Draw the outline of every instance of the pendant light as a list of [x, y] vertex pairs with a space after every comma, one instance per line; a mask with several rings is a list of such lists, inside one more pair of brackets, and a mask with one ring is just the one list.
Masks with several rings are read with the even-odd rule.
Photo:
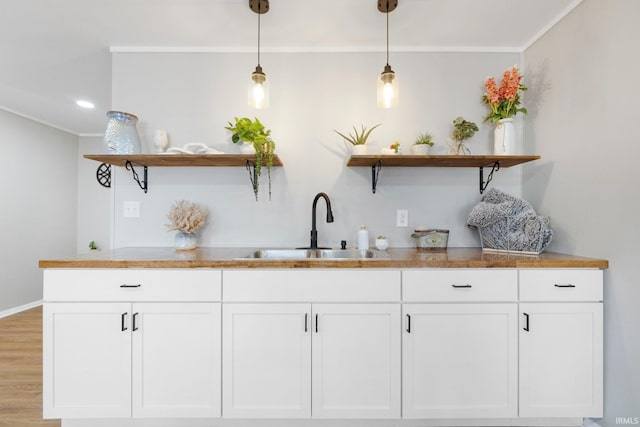
[[381, 108], [391, 108], [397, 106], [399, 99], [399, 90], [398, 79], [394, 72], [389, 64], [389, 13], [397, 8], [398, 0], [378, 0], [378, 10], [381, 12], [386, 14], [386, 47], [387, 61], [382, 73], [377, 80], [377, 105]]
[[260, 64], [260, 19], [261, 15], [269, 11], [269, 0], [249, 0], [249, 5], [252, 11], [258, 14], [257, 42], [257, 65], [255, 71], [251, 74], [251, 78], [249, 82], [248, 95], [248, 105], [258, 109], [269, 107], [269, 82]]

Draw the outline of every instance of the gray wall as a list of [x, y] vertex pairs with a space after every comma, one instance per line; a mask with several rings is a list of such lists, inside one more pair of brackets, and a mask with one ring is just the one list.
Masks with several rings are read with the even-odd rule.
[[526, 118], [524, 138], [527, 149], [542, 156], [542, 160], [524, 169], [523, 195], [536, 206], [540, 212], [551, 216], [556, 237], [549, 250], [573, 254], [605, 258], [611, 262], [605, 275], [605, 418], [594, 422], [604, 426], [615, 426], [617, 417], [640, 417], [640, 287], [638, 276], [638, 246], [640, 231], [638, 224], [640, 171], [637, 162], [640, 155], [637, 132], [637, 104], [639, 97], [640, 56], [637, 45], [640, 35], [637, 19], [640, 15], [640, 3], [635, 0], [586, 0], [524, 54], [527, 80], [532, 89], [525, 98], [531, 113]]
[[0, 210], [0, 224], [3, 224], [0, 248], [0, 311], [42, 299], [42, 274], [38, 267], [38, 259], [64, 256], [75, 253], [77, 221], [76, 210], [77, 193], [77, 161], [78, 137], [52, 128], [0, 109], [0, 143], [3, 159], [0, 169], [0, 195], [2, 206]]
[[[271, 107], [266, 110], [251, 110], [246, 103], [247, 84], [256, 59], [254, 54], [176, 53], [152, 54], [116, 53], [113, 59], [113, 108], [134, 113], [140, 117], [139, 130], [147, 151], [153, 129], [167, 129], [173, 146], [182, 146], [189, 142], [203, 142], [224, 152], [238, 152], [224, 126], [235, 116], [257, 116], [270, 128], [284, 166], [273, 171], [273, 200], [269, 202], [265, 183], [256, 204], [245, 168], [149, 168], [149, 194], [143, 194], [123, 170], [117, 171], [114, 210], [115, 246], [170, 246], [174, 236], [164, 226], [170, 205], [177, 199], [187, 199], [207, 206], [212, 219], [201, 235], [201, 246], [300, 246], [308, 243], [312, 200], [316, 192], [325, 191], [331, 198], [336, 220], [332, 225], [319, 221], [320, 244], [334, 246], [344, 239], [354, 246], [360, 224], [367, 224], [371, 238], [384, 233], [393, 246], [412, 246], [411, 229], [417, 225], [451, 229], [450, 246], [478, 246], [477, 233], [465, 226], [468, 213], [479, 200], [478, 169], [382, 168], [377, 194], [371, 194], [371, 168], [346, 168], [351, 149], [332, 130], [348, 131], [353, 126], [383, 124], [371, 134], [371, 151], [377, 153], [398, 139], [407, 152], [419, 132], [432, 131], [438, 144], [435, 153], [445, 153], [452, 120], [460, 115], [481, 125], [481, 131], [469, 142], [473, 154], [486, 154], [492, 151], [492, 126], [480, 123], [488, 110], [481, 100], [484, 79], [520, 61], [519, 53], [393, 53], [391, 62], [400, 80], [400, 106], [389, 111], [376, 108], [375, 81], [384, 66], [384, 53], [268, 53], [260, 61], [271, 81]], [[521, 184], [520, 166], [496, 173], [493, 185], [519, 196]], [[141, 201], [140, 219], [122, 218], [123, 201]], [[395, 228], [396, 209], [409, 209], [409, 228]]]

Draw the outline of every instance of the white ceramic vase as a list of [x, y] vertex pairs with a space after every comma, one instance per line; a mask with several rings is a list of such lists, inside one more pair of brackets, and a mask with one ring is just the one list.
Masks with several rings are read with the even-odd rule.
[[430, 151], [431, 146], [427, 144], [415, 144], [411, 147], [411, 151], [413, 155], [428, 155]]
[[153, 132], [152, 140], [156, 153], [165, 153], [169, 144], [168, 141], [168, 136], [165, 130], [158, 129]]
[[255, 154], [255, 148], [253, 144], [254, 143], [247, 142], [243, 142], [240, 146], [240, 152], [243, 154]]
[[176, 250], [191, 250], [196, 248], [197, 244], [197, 239], [195, 233], [189, 233], [178, 231], [175, 237], [175, 246]]
[[515, 155], [515, 132], [512, 118], [505, 118], [498, 121], [494, 130], [494, 155]]
[[360, 144], [358, 145], [353, 145], [352, 155], [367, 155], [368, 153], [368, 146], [364, 144]]

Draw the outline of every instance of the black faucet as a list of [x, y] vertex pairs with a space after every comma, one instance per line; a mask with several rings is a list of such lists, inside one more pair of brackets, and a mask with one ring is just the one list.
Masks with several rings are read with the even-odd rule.
[[327, 223], [332, 223], [334, 220], [333, 214], [331, 208], [331, 204], [328, 195], [322, 192], [316, 195], [313, 201], [312, 210], [312, 223], [311, 236], [310, 249], [318, 249], [317, 243], [318, 244], [316, 224], [316, 208], [318, 200], [322, 198], [326, 201], [327, 213], [326, 219]]

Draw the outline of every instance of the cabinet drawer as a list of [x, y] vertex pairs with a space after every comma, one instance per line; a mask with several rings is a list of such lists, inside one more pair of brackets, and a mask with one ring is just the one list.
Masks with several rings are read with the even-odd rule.
[[520, 270], [519, 283], [520, 301], [603, 301], [603, 270], [555, 269], [533, 269], [531, 270]]
[[490, 301], [517, 301], [517, 270], [461, 269], [440, 269], [438, 270], [404, 270], [402, 274], [402, 283], [403, 301], [408, 302], [425, 302], [436, 301], [459, 302]]
[[221, 271], [205, 269], [147, 269], [143, 270], [129, 269], [80, 269], [76, 270], [54, 269], [44, 270], [44, 289], [43, 293], [44, 301], [158, 301], [162, 302], [221, 301]]
[[225, 270], [223, 274], [223, 300], [231, 302], [400, 302], [400, 270], [351, 270], [347, 269], [321, 270]]

